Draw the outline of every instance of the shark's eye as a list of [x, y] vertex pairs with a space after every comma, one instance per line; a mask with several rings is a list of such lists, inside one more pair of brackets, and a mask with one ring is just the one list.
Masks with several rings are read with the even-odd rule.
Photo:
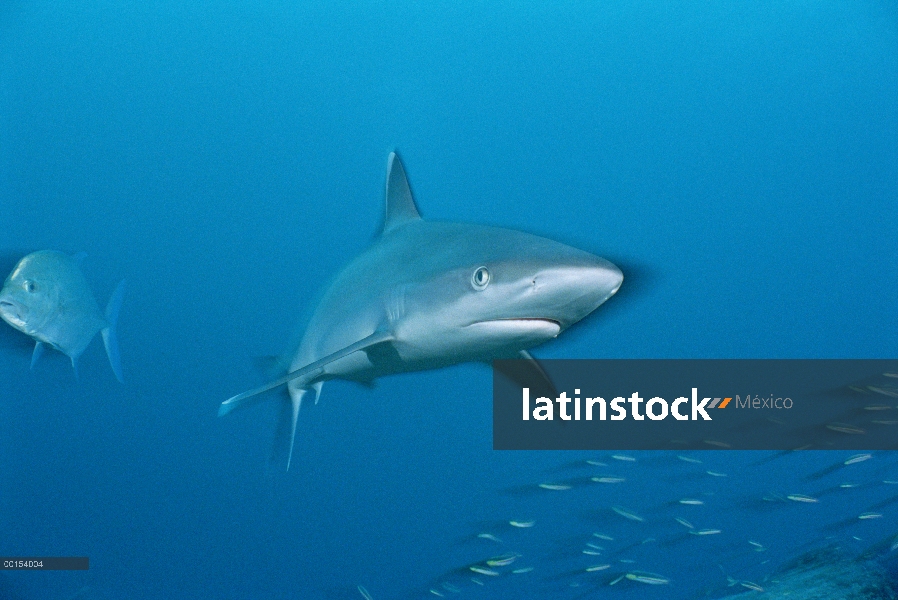
[[472, 276], [472, 286], [478, 291], [486, 288], [490, 281], [490, 271], [485, 267], [481, 266], [475, 270]]
[[32, 293], [36, 291], [36, 286], [34, 282], [29, 280], [25, 280], [23, 284], [24, 289], [28, 292]]

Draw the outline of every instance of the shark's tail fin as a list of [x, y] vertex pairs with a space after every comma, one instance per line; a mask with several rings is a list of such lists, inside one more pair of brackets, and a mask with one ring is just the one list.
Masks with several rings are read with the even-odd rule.
[[109, 361], [113, 371], [118, 381], [123, 383], [123, 376], [121, 367], [120, 356], [116, 332], [118, 319], [122, 302], [125, 286], [125, 280], [122, 280], [117, 286], [111, 296], [107, 306], [105, 316], [107, 325], [102, 331], [102, 336]]

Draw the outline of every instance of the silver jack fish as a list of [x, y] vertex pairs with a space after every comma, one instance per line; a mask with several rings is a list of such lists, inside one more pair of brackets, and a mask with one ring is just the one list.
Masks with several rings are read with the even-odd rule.
[[551, 240], [514, 230], [471, 224], [426, 221], [421, 219], [400, 160], [393, 152], [388, 162], [384, 229], [372, 245], [340, 271], [316, 308], [300, 344], [280, 361], [287, 374], [261, 387], [235, 396], [221, 404], [219, 415], [225, 415], [256, 395], [287, 383], [289, 398], [284, 401], [278, 435], [288, 467], [302, 397], [311, 391], [316, 401], [324, 381], [337, 378], [367, 383], [383, 375], [507, 357], [523, 357], [530, 380], [545, 378], [543, 371], [525, 350], [552, 339], [593, 311], [618, 291], [624, 277], [619, 269], [607, 260]]
[[80, 268], [80, 264], [85, 256], [82, 252], [73, 256], [55, 251], [38, 251], [21, 259], [5, 282], [0, 294], [0, 317], [16, 329], [36, 339], [31, 365], [33, 369], [46, 345], [69, 356], [77, 376], [77, 360], [97, 333], [101, 332], [111, 366], [119, 382], [123, 381], [116, 332], [116, 326], [124, 290], [124, 279], [119, 283], [110, 299], [104, 315], [99, 307]]

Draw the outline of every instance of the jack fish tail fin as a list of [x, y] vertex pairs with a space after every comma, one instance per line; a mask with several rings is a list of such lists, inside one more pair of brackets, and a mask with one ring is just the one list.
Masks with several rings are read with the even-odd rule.
[[123, 376], [121, 366], [120, 355], [116, 332], [118, 319], [123, 298], [125, 286], [125, 280], [122, 280], [117, 286], [111, 296], [107, 306], [105, 316], [107, 324], [102, 333], [104, 344], [111, 367], [118, 381], [123, 383]]

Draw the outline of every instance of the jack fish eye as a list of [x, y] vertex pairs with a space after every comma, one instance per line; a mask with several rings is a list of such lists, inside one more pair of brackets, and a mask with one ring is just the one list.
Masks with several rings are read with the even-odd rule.
[[490, 281], [490, 272], [486, 267], [482, 266], [474, 271], [471, 282], [474, 289], [479, 291], [485, 289], [488, 285]]
[[27, 292], [32, 293], [36, 291], [36, 286], [34, 282], [29, 280], [25, 280], [23, 283], [23, 287]]

